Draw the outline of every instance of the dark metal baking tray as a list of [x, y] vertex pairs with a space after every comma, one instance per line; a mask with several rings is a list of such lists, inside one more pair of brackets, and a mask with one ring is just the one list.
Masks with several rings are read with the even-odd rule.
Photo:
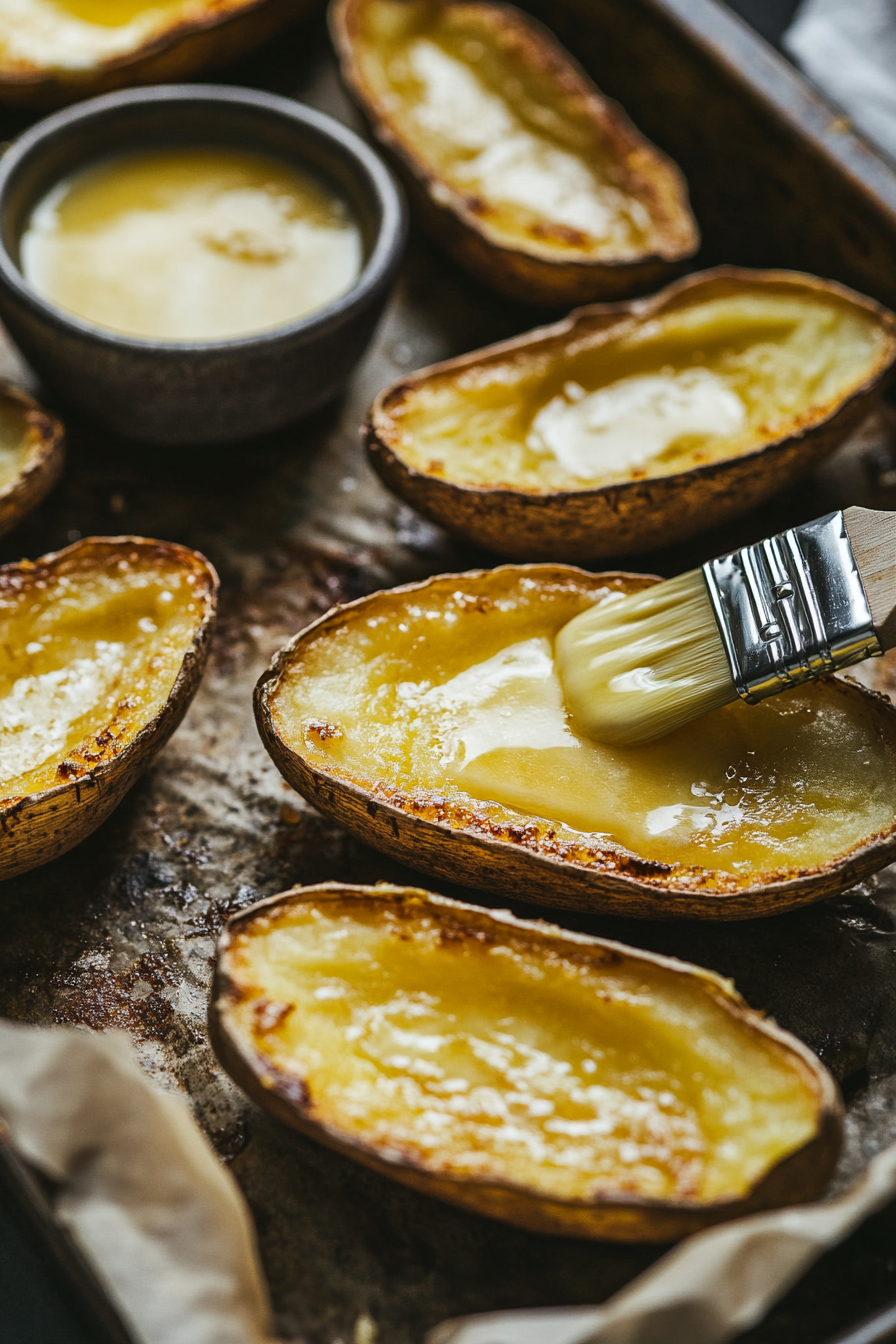
[[[189, 717], [157, 763], [98, 834], [57, 862], [0, 886], [0, 1013], [24, 1020], [124, 1028], [158, 1081], [189, 1095], [198, 1119], [243, 1188], [252, 1210], [283, 1336], [307, 1344], [352, 1344], [359, 1319], [369, 1315], [385, 1344], [419, 1344], [426, 1328], [447, 1316], [506, 1307], [601, 1301], [654, 1260], [662, 1248], [613, 1246], [535, 1236], [432, 1202], [286, 1130], [246, 1101], [217, 1067], [206, 1044], [205, 1015], [213, 940], [229, 912], [296, 882], [420, 878], [349, 839], [284, 785], [259, 744], [249, 707], [252, 685], [280, 643], [331, 604], [395, 582], [492, 561], [450, 539], [389, 496], [363, 463], [356, 426], [377, 389], [406, 370], [525, 329], [543, 317], [485, 293], [415, 235], [397, 293], [370, 354], [341, 402], [289, 432], [225, 452], [168, 453], [121, 443], [72, 415], [70, 461], [62, 484], [36, 515], [0, 543], [0, 560], [37, 555], [84, 534], [134, 532], [197, 545], [219, 566], [223, 581], [220, 625], [208, 674]], [[701, 260], [798, 266], [845, 280], [885, 301], [896, 302], [896, 172], [731, 12], [707, 0], [540, 0], [531, 6], [687, 172], [706, 241]], [[655, 925], [560, 914], [559, 921], [679, 955], [732, 976], [748, 999], [805, 1039], [843, 1081], [850, 1114], [840, 1185], [896, 1133], [896, 874], [891, 871], [835, 901], [753, 925]], [[890, 1207], [823, 1260], [748, 1338], [755, 1344], [818, 1344], [896, 1296], [896, 1208]], [[625, 564], [669, 574], [800, 519], [852, 502], [896, 508], [896, 460], [891, 419], [884, 416], [808, 482], [737, 524], [685, 546]], [[357, 125], [339, 86], [319, 20], [218, 77], [295, 95]], [[866, 671], [885, 689], [896, 675], [885, 662]], [[28, 377], [3, 346], [0, 370]], [[9, 118], [0, 129], [8, 137], [21, 123]]]

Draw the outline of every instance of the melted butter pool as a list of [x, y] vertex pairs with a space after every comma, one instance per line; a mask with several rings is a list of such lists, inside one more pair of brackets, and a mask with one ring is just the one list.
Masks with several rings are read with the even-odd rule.
[[620, 958], [591, 962], [572, 950], [502, 931], [486, 940], [424, 914], [396, 916], [385, 904], [345, 900], [303, 904], [236, 935], [233, 955], [243, 990], [234, 1014], [245, 1035], [282, 1071], [306, 1080], [314, 1118], [393, 1153], [415, 1155], [438, 1172], [515, 1181], [563, 1198], [589, 1198], [602, 1191], [629, 1191], [655, 1198], [736, 1198], [777, 1158], [811, 1138], [815, 1124], [814, 1098], [799, 1070], [776, 1049], [754, 1037], [691, 977]]
[[449, 797], [461, 804], [489, 804], [502, 810], [497, 816], [542, 818], [561, 839], [611, 841], [648, 860], [729, 874], [740, 884], [827, 864], [891, 826], [896, 802], [896, 762], [869, 704], [835, 684], [817, 684], [750, 706], [738, 701], [654, 743], [627, 748], [593, 741], [576, 732], [568, 716], [554, 660], [554, 637], [567, 621], [589, 604], [545, 580], [522, 577], [493, 587], [504, 596], [492, 601], [441, 581], [431, 594], [391, 599], [380, 615], [346, 622], [334, 636], [315, 643], [296, 670], [287, 675], [272, 707], [282, 737], [302, 743], [309, 759], [376, 792], [394, 790], [411, 798]]
[[133, 336], [185, 342], [226, 339], [282, 326], [324, 307], [352, 287], [363, 265], [362, 234], [344, 202], [319, 180], [286, 162], [235, 148], [195, 147], [139, 151], [96, 162], [58, 183], [35, 208], [21, 240], [21, 266], [26, 279], [40, 295], [93, 324]]

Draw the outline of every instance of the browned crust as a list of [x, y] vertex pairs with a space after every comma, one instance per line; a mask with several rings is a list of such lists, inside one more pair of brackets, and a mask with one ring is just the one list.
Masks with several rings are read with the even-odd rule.
[[100, 61], [88, 69], [67, 71], [20, 64], [3, 66], [0, 62], [0, 103], [38, 109], [48, 109], [113, 90], [134, 85], [182, 81], [209, 67], [228, 63], [251, 50], [315, 9], [319, 0], [206, 0], [206, 13], [190, 18], [174, 18], [168, 27], [131, 52]]
[[[440, 585], [487, 589], [497, 576], [519, 573], [548, 581], [573, 580], [596, 591], [610, 583], [629, 589], [655, 580], [643, 576], [619, 574], [592, 575], [568, 565], [506, 565], [494, 570], [440, 576], [371, 595], [330, 610], [281, 649], [255, 688], [255, 716], [263, 743], [282, 776], [318, 810], [373, 847], [435, 877], [538, 904], [640, 918], [738, 920], [773, 915], [841, 893], [896, 859], [896, 815], [890, 827], [822, 867], [766, 875], [744, 888], [723, 873], [650, 861], [622, 848], [602, 848], [586, 842], [576, 846], [558, 839], [548, 823], [520, 815], [518, 824], [495, 823], [486, 804], [463, 805], [444, 795], [390, 792], [353, 782], [312, 763], [277, 734], [269, 701], [286, 669], [301, 659], [305, 647], [323, 633], [352, 622], [366, 606]], [[881, 720], [879, 730], [896, 748], [896, 710], [887, 697], [835, 677], [828, 682], [842, 694], [872, 702]]]
[[586, 114], [638, 196], [648, 198], [663, 241], [655, 253], [624, 261], [570, 259], [562, 253], [552, 258], [545, 249], [527, 249], [523, 244], [500, 245], [490, 238], [476, 209], [477, 202], [451, 191], [447, 203], [433, 193], [439, 182], [418, 160], [413, 147], [397, 130], [386, 107], [363, 80], [358, 58], [361, 0], [332, 0], [329, 12], [330, 28], [345, 84], [398, 171], [425, 227], [461, 265], [478, 279], [518, 301], [554, 305], [620, 297], [648, 290], [676, 271], [699, 248], [699, 231], [689, 207], [686, 182], [677, 165], [641, 134], [618, 104], [604, 96], [547, 28], [511, 5], [473, 0], [448, 0], [452, 7], [463, 7], [473, 13], [493, 41], [554, 82], [561, 96]]
[[0, 491], [0, 535], [5, 534], [25, 515], [38, 505], [58, 481], [64, 465], [65, 453], [65, 428], [61, 421], [47, 411], [26, 392], [10, 383], [0, 380], [0, 399], [16, 405], [24, 411], [30, 438], [29, 451], [20, 474]]
[[212, 564], [200, 553], [174, 543], [124, 536], [111, 538], [87, 538], [53, 554], [0, 568], [0, 586], [16, 580], [37, 581], [71, 559], [103, 558], [118, 551], [141, 551], [148, 560], [165, 560], [199, 576], [196, 597], [202, 601], [202, 614], [167, 701], [158, 714], [117, 751], [115, 743], [100, 744], [88, 761], [72, 756], [64, 783], [22, 797], [0, 798], [0, 880], [18, 875], [58, 857], [86, 838], [106, 819], [179, 726], [202, 678], [213, 631], [219, 582]]
[[[748, 511], [791, 484], [822, 461], [856, 429], [885, 391], [896, 364], [896, 316], [883, 306], [836, 283], [787, 271], [758, 271], [728, 265], [686, 277], [649, 298], [626, 303], [593, 305], [574, 312], [561, 322], [421, 370], [396, 381], [376, 396], [363, 430], [371, 464], [389, 488], [437, 524], [501, 555], [576, 562], [633, 554], [681, 541]], [[532, 347], [559, 345], [578, 332], [610, 335], [622, 325], [644, 322], [703, 288], [711, 293], [745, 281], [785, 285], [797, 291], [836, 295], [873, 317], [890, 337], [877, 366], [865, 381], [818, 422], [743, 454], [667, 476], [625, 481], [602, 487], [541, 492], [501, 485], [491, 487], [462, 484], [419, 470], [401, 456], [392, 411], [431, 377], [457, 373]]]
[[[824, 1191], [836, 1163], [841, 1143], [843, 1107], [835, 1082], [816, 1056], [799, 1040], [750, 1008], [729, 982], [703, 968], [606, 940], [569, 932], [543, 922], [518, 920], [507, 911], [489, 911], [414, 888], [366, 887], [329, 883], [305, 888], [297, 887], [261, 902], [232, 917], [219, 940], [209, 1014], [209, 1031], [213, 1048], [226, 1071], [255, 1101], [301, 1132], [404, 1184], [460, 1207], [542, 1233], [619, 1241], [672, 1241], [713, 1224], [759, 1210], [812, 1200]], [[633, 1196], [597, 1196], [591, 1200], [551, 1200], [525, 1186], [479, 1176], [462, 1177], [429, 1171], [416, 1155], [384, 1151], [316, 1118], [313, 1098], [305, 1079], [277, 1071], [261, 1053], [247, 1047], [230, 1025], [229, 1008], [241, 1000], [242, 990], [229, 965], [229, 953], [235, 934], [288, 904], [354, 897], [369, 907], [387, 902], [394, 907], [427, 905], [433, 915], [481, 938], [495, 937], [495, 926], [508, 926], [542, 942], [563, 942], [604, 961], [608, 955], [672, 969], [700, 980], [709, 994], [752, 1031], [785, 1051], [816, 1092], [818, 1120], [815, 1138], [772, 1168], [743, 1200], [711, 1203], [660, 1201]]]

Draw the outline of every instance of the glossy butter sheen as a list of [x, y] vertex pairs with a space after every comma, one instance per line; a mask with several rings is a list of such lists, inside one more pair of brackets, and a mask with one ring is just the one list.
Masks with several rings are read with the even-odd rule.
[[105, 729], [122, 745], [159, 711], [168, 698], [202, 613], [193, 575], [172, 565], [135, 563], [123, 557], [118, 563], [49, 576], [38, 593], [26, 588], [0, 588], [0, 787], [5, 797], [33, 793], [60, 782], [57, 765], [82, 743]]
[[745, 284], [743, 294], [694, 300], [641, 323], [621, 320], [617, 329], [587, 337], [577, 333], [552, 348], [523, 349], [456, 371], [437, 372], [413, 386], [391, 410], [390, 442], [409, 466], [457, 483], [534, 491], [572, 489], [673, 474], [748, 452], [817, 422], [863, 381], [879, 357], [887, 336], [875, 320], [839, 299]]
[[586, 1200], [626, 1193], [657, 1199], [714, 1201], [740, 1197], [778, 1160], [814, 1137], [817, 1101], [807, 1077], [780, 1048], [754, 1035], [693, 977], [647, 963], [584, 954], [496, 928], [489, 939], [464, 934], [422, 912], [394, 914], [387, 904], [336, 901], [312, 902], [259, 919], [235, 933], [229, 964], [241, 987], [231, 1024], [282, 1073], [304, 1079], [314, 1120], [396, 1157], [409, 1156], [440, 1174], [512, 1182], [553, 1198]]
[[196, 16], [196, 0], [0, 0], [0, 61], [13, 68], [17, 65], [72, 71], [91, 68], [100, 62], [129, 53], [178, 20]]
[[561, 628], [587, 604], [574, 594], [522, 580], [517, 593], [491, 605], [465, 595], [460, 578], [458, 592], [449, 598], [407, 596], [405, 610], [344, 629], [307, 651], [298, 674], [288, 671], [270, 706], [280, 736], [302, 740], [309, 759], [375, 790], [396, 789], [409, 798], [443, 796], [498, 806], [498, 816], [523, 813], [555, 825], [559, 839], [597, 835], [650, 860], [730, 874], [741, 885], [762, 875], [822, 865], [892, 825], [896, 765], [867, 708], [821, 684], [753, 706], [734, 703], [656, 743], [635, 747], [611, 747], [578, 735], [568, 717], [553, 655], [553, 640]]
[[522, 67], [488, 41], [467, 25], [463, 6], [440, 7], [374, 0], [363, 8], [364, 38], [358, 56], [366, 79], [383, 101], [399, 133], [412, 145], [419, 160], [459, 196], [479, 202], [474, 207], [484, 226], [500, 233], [504, 239], [565, 250], [570, 256], [597, 257], [606, 254], [618, 260], [641, 255], [653, 242], [654, 226], [642, 202], [613, 183], [613, 167], [595, 152], [581, 118], [545, 105], [534, 88], [527, 88]]
[[237, 149], [198, 146], [123, 154], [88, 166], [58, 184], [34, 210], [20, 243], [21, 263], [25, 277], [43, 297], [95, 325], [135, 336], [185, 342], [228, 339], [282, 326], [327, 306], [354, 285], [364, 261], [360, 231], [346, 204], [318, 179], [283, 161]]

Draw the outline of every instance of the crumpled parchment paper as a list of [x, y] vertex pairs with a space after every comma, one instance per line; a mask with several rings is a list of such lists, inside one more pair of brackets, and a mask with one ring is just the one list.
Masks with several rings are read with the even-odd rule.
[[784, 47], [812, 80], [847, 112], [856, 127], [891, 155], [896, 157], [896, 6], [892, 0], [804, 0], [784, 38]]
[[[142, 1344], [271, 1344], [269, 1310], [249, 1215], [233, 1179], [217, 1160], [180, 1098], [160, 1092], [145, 1076], [124, 1033], [95, 1034], [76, 1028], [41, 1028], [0, 1021], [0, 1111], [22, 1156], [61, 1187], [55, 1208], [94, 1265]], [[857, 1182], [836, 1199], [752, 1216], [699, 1234], [682, 1243], [602, 1306], [490, 1313], [442, 1323], [427, 1335], [427, 1344], [720, 1344], [754, 1325], [819, 1256], [896, 1195], [896, 1148], [895, 1144], [875, 1157]]]
[[441, 1324], [427, 1335], [427, 1344], [721, 1344], [755, 1325], [825, 1250], [837, 1244], [865, 1219], [896, 1197], [896, 1144], [872, 1158], [863, 1176], [839, 1198], [747, 1217], [698, 1234], [686, 1240], [602, 1306], [554, 1310], [544, 1309], [484, 1314]]
[[94, 1266], [136, 1336], [146, 1344], [267, 1344], [270, 1338], [269, 1310], [250, 1217], [236, 1184], [206, 1143], [183, 1100], [156, 1089], [141, 1069], [124, 1032], [95, 1034], [76, 1028], [40, 1028], [4, 1021], [0, 1023], [0, 1110], [19, 1154], [61, 1187], [54, 1209]]

